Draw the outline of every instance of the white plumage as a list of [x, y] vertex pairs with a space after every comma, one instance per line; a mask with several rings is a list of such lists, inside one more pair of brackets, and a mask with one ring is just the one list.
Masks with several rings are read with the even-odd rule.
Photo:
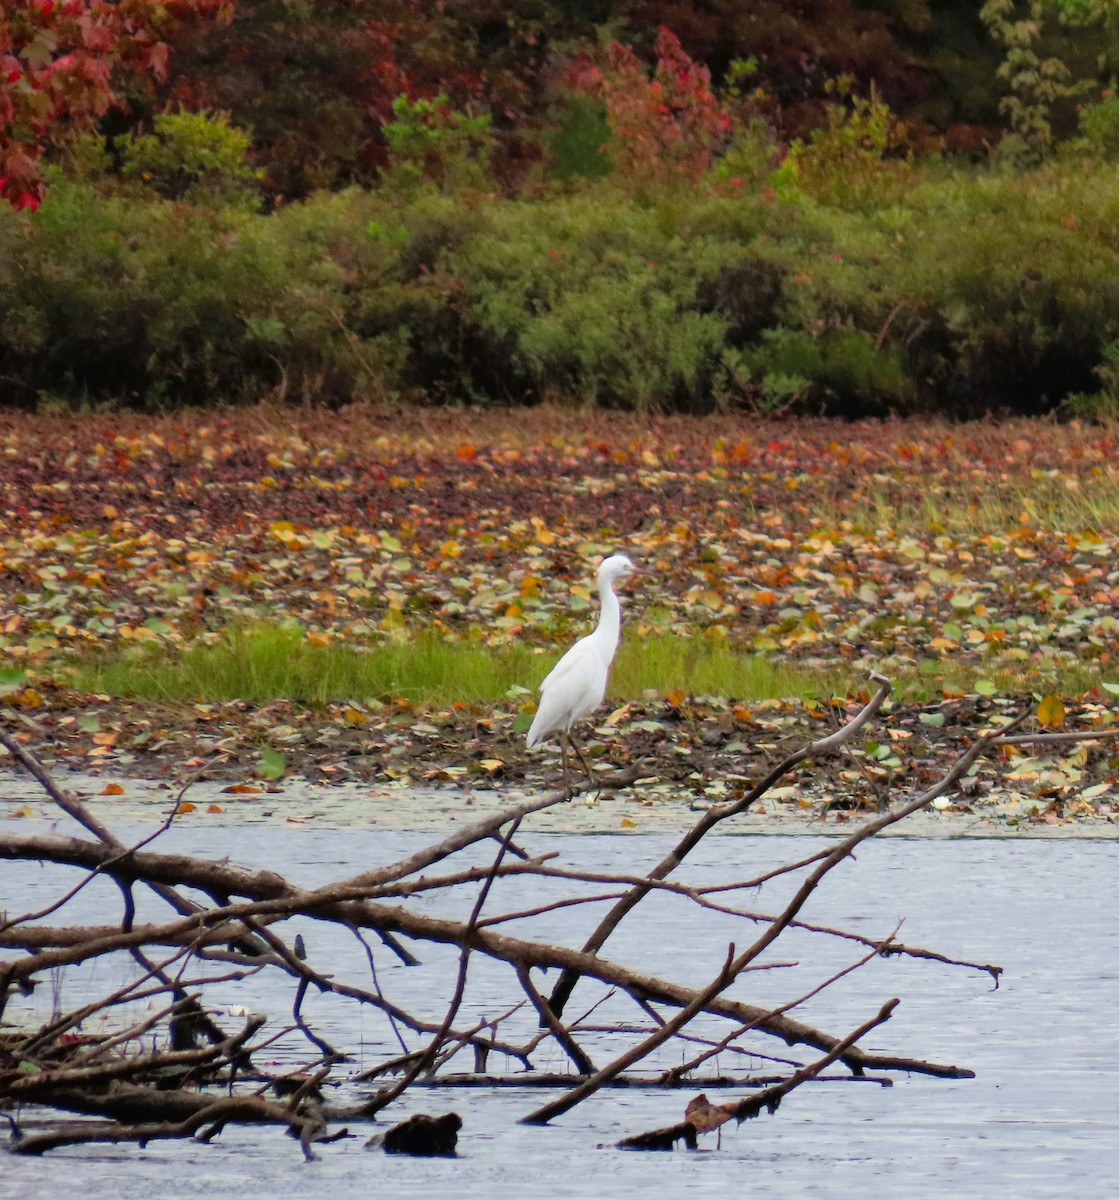
[[595, 630], [575, 643], [562, 657], [540, 685], [541, 701], [527, 736], [527, 746], [531, 749], [556, 732], [561, 749], [565, 792], [570, 792], [567, 782], [567, 743], [571, 744], [593, 782], [593, 775], [570, 731], [575, 723], [598, 707], [605, 695], [610, 667], [620, 639], [621, 607], [613, 586], [615, 580], [631, 573], [635, 567], [626, 555], [614, 555], [603, 560], [598, 569], [598, 587], [601, 604], [600, 616]]

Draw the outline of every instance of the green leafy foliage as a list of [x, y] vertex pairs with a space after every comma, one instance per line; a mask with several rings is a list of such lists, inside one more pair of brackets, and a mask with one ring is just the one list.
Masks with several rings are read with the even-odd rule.
[[557, 127], [548, 140], [549, 173], [558, 179], [597, 178], [610, 174], [616, 167], [606, 147], [611, 134], [604, 104], [583, 95], [574, 94], [564, 98], [561, 111], [557, 119]]
[[[1119, 266], [1119, 161], [1104, 154], [1106, 106], [1093, 149], [1078, 142], [1030, 172], [962, 166], [903, 154], [892, 114], [874, 94], [834, 105], [826, 128], [775, 163], [765, 126], [737, 127], [721, 161], [687, 188], [638, 189], [621, 172], [508, 197], [464, 184], [483, 164], [489, 129], [441, 107], [402, 100], [397, 138], [402, 166], [418, 168], [407, 185], [317, 195], [262, 214], [232, 195], [244, 183], [243, 140], [220, 121], [216, 149], [195, 117], [171, 126], [187, 141], [124, 142], [133, 177], [143, 162], [160, 170], [174, 201], [105, 180], [94, 164], [83, 181], [58, 173], [50, 200], [36, 216], [0, 208], [0, 253], [12, 269], [0, 278], [0, 369], [22, 402], [173, 404], [275, 397], [336, 403], [362, 397], [500, 403], [553, 399], [639, 410], [705, 412], [734, 405], [859, 415], [934, 410], [964, 416], [1004, 409], [1029, 413], [1094, 402], [1104, 414], [1113, 385], [1108, 347], [1119, 341], [1119, 302], [1111, 283]], [[443, 174], [424, 175], [431, 153]]]
[[197, 403], [220, 396], [230, 401], [266, 397], [344, 399], [358, 392], [373, 396], [397, 360], [392, 337], [356, 332], [349, 323], [358, 299], [349, 292], [346, 272], [365, 272], [375, 280], [397, 256], [392, 245], [368, 236], [369, 207], [350, 198], [325, 196], [264, 218], [239, 205], [203, 208], [125, 196], [99, 196], [89, 184], [59, 181], [32, 229], [18, 215], [0, 211], [0, 240], [14, 269], [0, 280], [0, 361], [28, 396], [53, 396], [70, 403], [102, 400], [151, 405]]
[[[826, 126], [813, 132], [807, 143], [798, 140], [792, 144], [782, 164], [774, 173], [774, 186], [787, 193], [793, 187], [833, 207], [881, 209], [891, 202], [901, 200], [912, 181], [911, 162], [900, 154], [904, 151], [906, 132], [873, 87], [868, 97], [850, 94], [852, 81], [846, 78], [833, 81], [828, 90], [849, 98], [847, 104], [831, 103], [826, 108]], [[889, 152], [895, 153], [894, 159], [886, 159]]]
[[120, 155], [122, 176], [140, 180], [167, 199], [249, 206], [254, 205], [254, 185], [259, 174], [247, 163], [251, 140], [247, 133], [232, 126], [227, 114], [196, 113], [158, 114], [153, 118], [153, 132], [145, 134], [124, 133], [114, 141], [114, 149]]
[[1088, 152], [1112, 159], [1119, 158], [1119, 100], [1113, 86], [1104, 91], [1101, 99], [1095, 103], [1083, 105], [1079, 113], [1079, 123]]
[[382, 133], [389, 147], [390, 167], [384, 178], [385, 185], [407, 191], [426, 181], [450, 192], [463, 187], [480, 188], [493, 185], [487, 159], [492, 152], [491, 118], [487, 114], [472, 115], [451, 109], [447, 95], [441, 94], [431, 99], [412, 99], [405, 95], [398, 96], [392, 103], [393, 120], [383, 126]]
[[531, 206], [510, 209], [450, 256], [447, 263], [456, 276], [468, 281], [468, 294], [480, 334], [502, 350], [527, 396], [600, 400], [645, 411], [667, 406], [704, 407], [712, 371], [716, 369], [727, 323], [716, 313], [697, 312], [695, 298], [698, 281], [721, 264], [717, 241], [667, 235], [656, 211], [617, 205], [610, 192], [554, 201], [547, 230], [542, 229]]

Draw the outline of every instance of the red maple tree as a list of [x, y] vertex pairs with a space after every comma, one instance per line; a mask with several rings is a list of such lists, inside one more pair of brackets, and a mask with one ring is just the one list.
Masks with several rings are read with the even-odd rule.
[[78, 128], [104, 113], [118, 100], [114, 84], [124, 70], [140, 77], [163, 78], [169, 53], [164, 34], [178, 20], [191, 13], [229, 18], [234, 0], [6, 0], [0, 20], [0, 197], [18, 208], [37, 209], [44, 193], [40, 165], [43, 149], [63, 127]]
[[661, 184], [671, 177], [697, 179], [710, 168], [720, 146], [731, 130], [730, 117], [712, 92], [710, 71], [687, 56], [675, 34], [662, 25], [655, 40], [656, 64], [651, 78], [632, 48], [615, 41], [608, 48], [603, 68], [583, 56], [570, 71], [573, 86], [603, 101], [612, 137], [608, 150], [620, 175], [634, 183]]

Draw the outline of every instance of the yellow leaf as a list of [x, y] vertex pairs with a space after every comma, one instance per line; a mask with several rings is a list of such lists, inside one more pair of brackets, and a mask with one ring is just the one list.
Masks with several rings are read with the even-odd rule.
[[124, 788], [120, 785], [115, 783], [107, 784], [100, 794], [103, 795], [119, 796], [124, 794]]
[[637, 828], [637, 823], [628, 818], [623, 818], [620, 823], [621, 828]]
[[538, 516], [531, 519], [535, 530], [534, 535], [535, 541], [542, 546], [548, 546], [555, 542], [555, 534], [548, 530], [544, 522]]
[[673, 707], [679, 708], [685, 701], [687, 697], [687, 692], [683, 689], [674, 689], [665, 694], [665, 698], [667, 703]]
[[1063, 724], [1065, 716], [1065, 709], [1060, 697], [1055, 694], [1048, 694], [1039, 702], [1037, 713], [1037, 718], [1042, 725], [1049, 728], [1058, 728]]

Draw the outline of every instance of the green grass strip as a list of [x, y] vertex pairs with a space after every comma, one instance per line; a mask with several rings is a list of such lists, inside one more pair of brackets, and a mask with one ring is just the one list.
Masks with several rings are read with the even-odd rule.
[[[452, 640], [429, 633], [367, 644], [318, 641], [293, 622], [226, 628], [213, 641], [199, 642], [177, 653], [161, 642], [85, 659], [71, 668], [70, 681], [81, 690], [126, 698], [182, 703], [241, 700], [258, 705], [285, 698], [316, 709], [333, 702], [363, 703], [401, 697], [424, 706], [447, 707], [456, 703], [492, 705], [530, 696], [566, 647], [545, 650], [522, 643], [488, 644], [479, 640]], [[618, 700], [664, 697], [674, 692], [748, 702], [843, 695], [866, 687], [866, 672], [841, 662], [819, 669], [783, 664], [769, 656], [741, 651], [725, 641], [698, 633], [624, 638], [612, 671], [609, 696]], [[936, 703], [946, 693], [975, 692], [986, 695], [1021, 695], [1029, 692], [1080, 695], [1104, 682], [1097, 663], [1055, 665], [995, 662], [983, 665], [928, 659], [907, 669], [891, 672], [899, 700]]]
[[[517, 687], [533, 692], [564, 649], [543, 652], [522, 644], [489, 645], [425, 635], [367, 645], [316, 642], [292, 624], [229, 628], [212, 644], [197, 644], [171, 656], [165, 645], [130, 648], [119, 655], [87, 659], [76, 666], [72, 682], [84, 690], [116, 696], [178, 702], [237, 700], [258, 703], [287, 698], [316, 708], [331, 702], [361, 702], [401, 696], [418, 703], [447, 706], [457, 702], [491, 704], [516, 694]], [[846, 681], [819, 672], [779, 667], [763, 656], [735, 651], [724, 642], [703, 636], [661, 636], [624, 640], [612, 673], [611, 696], [636, 699], [651, 691], [661, 696], [673, 691], [751, 700], [825, 694]]]

